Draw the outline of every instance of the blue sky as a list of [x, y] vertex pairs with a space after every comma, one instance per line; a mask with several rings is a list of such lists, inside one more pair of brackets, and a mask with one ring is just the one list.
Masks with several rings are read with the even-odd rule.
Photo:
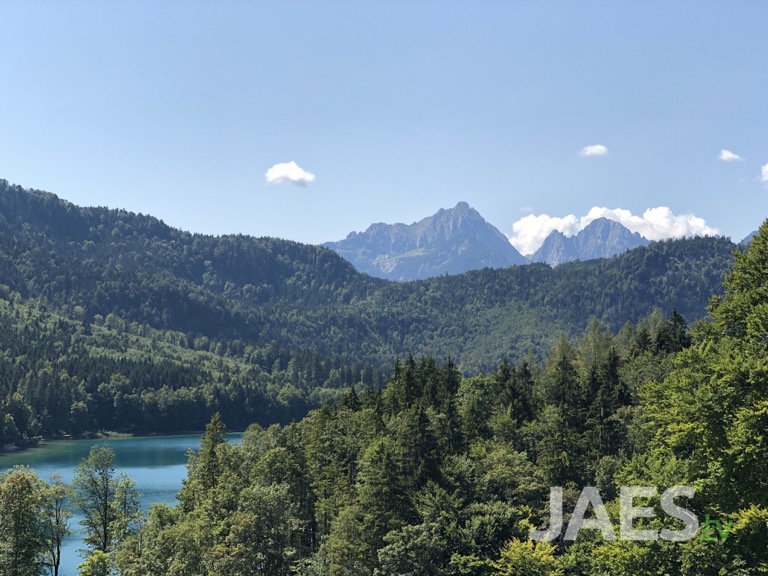
[[[593, 207], [625, 210], [629, 221], [653, 228], [655, 234], [713, 229], [739, 240], [768, 217], [768, 183], [761, 182], [761, 168], [768, 163], [768, 2], [752, 1], [423, 1], [190, 2], [186, 1], [4, 1], [0, 5], [0, 177], [23, 186], [48, 190], [77, 204], [120, 207], [157, 216], [172, 225], [197, 232], [269, 235], [313, 243], [339, 239], [374, 222], [412, 222], [464, 199], [504, 233], [531, 247], [547, 229], [577, 230]], [[267, 182], [265, 175], [275, 164], [291, 162], [315, 177], [304, 186]], [[605, 155], [581, 155], [581, 149], [604, 145]], [[738, 159], [719, 160], [722, 149], [738, 155]]]

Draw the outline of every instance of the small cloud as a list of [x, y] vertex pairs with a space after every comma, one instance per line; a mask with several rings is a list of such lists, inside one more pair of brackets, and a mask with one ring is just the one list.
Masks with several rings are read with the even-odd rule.
[[579, 155], [586, 157], [599, 156], [605, 156], [608, 152], [608, 148], [601, 144], [595, 144], [586, 146], [579, 151]]
[[267, 170], [265, 177], [267, 182], [271, 184], [283, 183], [287, 183], [303, 187], [314, 181], [315, 175], [302, 169], [293, 161], [285, 163], [277, 163]]
[[742, 161], [744, 159], [737, 154], [729, 150], [725, 149], [721, 149], [718, 158], [720, 160], [726, 162]]
[[761, 182], [765, 184], [768, 184], [768, 163], [767, 163], [761, 167]]
[[[705, 220], [692, 214], [675, 214], [667, 207], [662, 206], [648, 209], [641, 215], [636, 215], [627, 210], [619, 208], [611, 209], [595, 206], [585, 215], [580, 217], [572, 214], [561, 217], [553, 217], [546, 214], [535, 215], [530, 214], [513, 223], [513, 232], [509, 240], [523, 255], [531, 255], [541, 246], [548, 235], [555, 230], [567, 236], [571, 236], [581, 231], [594, 220], [603, 217], [620, 223], [633, 232], [637, 232], [649, 240], [660, 240], [668, 238], [679, 238], [685, 236], [714, 235], [718, 234], [718, 230], [707, 225]], [[762, 168], [764, 181], [768, 182], [768, 164]]]
[[527, 213], [531, 213], [534, 211], [534, 207], [529, 205], [524, 205], [519, 208], [520, 212]]

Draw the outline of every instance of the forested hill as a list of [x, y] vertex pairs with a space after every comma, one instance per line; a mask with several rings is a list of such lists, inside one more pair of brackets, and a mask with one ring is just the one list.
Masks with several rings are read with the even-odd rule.
[[102, 208], [81, 208], [45, 192], [26, 190], [0, 179], [0, 282], [25, 299], [41, 299], [61, 314], [96, 323], [111, 317], [157, 329], [178, 331], [190, 338], [207, 337], [213, 346], [234, 341], [312, 351], [326, 357], [346, 357], [380, 366], [390, 365], [395, 355], [428, 353], [440, 358], [453, 357], [466, 372], [493, 366], [504, 356], [514, 358], [547, 348], [561, 332], [581, 334], [591, 316], [597, 316], [615, 331], [628, 321], [636, 321], [657, 307], [668, 313], [674, 307], [690, 322], [704, 315], [709, 296], [719, 291], [723, 276], [732, 264], [733, 243], [724, 238], [699, 238], [654, 243], [611, 259], [569, 263], [553, 269], [543, 264], [497, 270], [484, 270], [408, 283], [388, 282], [357, 273], [351, 265], [328, 249], [282, 240], [238, 235], [215, 237], [179, 231], [150, 216]]
[[[766, 500], [768, 387], [765, 359], [768, 355], [768, 221], [724, 281], [725, 294], [709, 307], [713, 321], [699, 323], [689, 332], [678, 313], [611, 334], [594, 320], [575, 343], [561, 336], [544, 362], [502, 363], [492, 374], [463, 378], [449, 361], [441, 365], [430, 357], [400, 361], [384, 391], [349, 392], [335, 405], [311, 412], [306, 419], [286, 427], [248, 428], [239, 447], [226, 443], [223, 419], [214, 416], [193, 458], [176, 507], [156, 506], [145, 521], [122, 515], [137, 528], [117, 535], [107, 553], [118, 574], [268, 574], [272, 576], [653, 576], [750, 576], [768, 573], [768, 509]], [[104, 561], [104, 552], [96, 549], [88, 559]], [[555, 512], [556, 507], [567, 512], [567, 523]]]
[[179, 231], [150, 216], [103, 208], [81, 208], [45, 192], [28, 191], [0, 180], [0, 270], [4, 283], [25, 296], [45, 296], [52, 304], [70, 309], [78, 305], [84, 307], [88, 318], [101, 314], [115, 313], [129, 320], [211, 336], [263, 336], [262, 306], [288, 300], [295, 306], [311, 307], [349, 297], [347, 291], [367, 285], [371, 280], [359, 276], [351, 265], [327, 249], [271, 238], [255, 238], [239, 235], [215, 237]]

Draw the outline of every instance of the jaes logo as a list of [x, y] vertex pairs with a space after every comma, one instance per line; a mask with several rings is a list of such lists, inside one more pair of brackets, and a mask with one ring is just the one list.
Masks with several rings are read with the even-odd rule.
[[[661, 509], [668, 515], [683, 522], [685, 528], [675, 531], [664, 528], [660, 530], [635, 529], [633, 525], [635, 519], [655, 517], [655, 508], [648, 506], [635, 506], [634, 501], [641, 498], [647, 499], [658, 497], [657, 487], [639, 486], [621, 487], [620, 496], [620, 523], [619, 540], [647, 541], [660, 539], [673, 542], [681, 542], [693, 539], [699, 531], [699, 521], [695, 514], [675, 503], [676, 498], [692, 498], [695, 494], [695, 489], [687, 486], [676, 486], [669, 488], [662, 493], [660, 500]], [[596, 487], [584, 487], [574, 509], [564, 535], [564, 541], [575, 541], [581, 529], [592, 529], [599, 530], [605, 540], [617, 540], [617, 535], [598, 491]], [[550, 490], [550, 515], [549, 528], [545, 530], [530, 530], [529, 538], [540, 541], [552, 541], [561, 535], [563, 527], [563, 488], [553, 486]], [[718, 519], [711, 519], [707, 514], [700, 540], [725, 542], [731, 531], [734, 522], [727, 522], [724, 527]], [[592, 517], [584, 518], [589, 507], [592, 507]]]

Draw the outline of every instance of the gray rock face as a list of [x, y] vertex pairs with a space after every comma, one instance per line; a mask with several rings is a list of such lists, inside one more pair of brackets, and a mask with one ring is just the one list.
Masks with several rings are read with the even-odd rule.
[[568, 238], [560, 232], [554, 231], [548, 236], [543, 244], [531, 257], [532, 262], [543, 262], [553, 266], [574, 260], [587, 260], [614, 256], [636, 247], [647, 245], [649, 241], [637, 233], [633, 233], [621, 224], [606, 218], [597, 218], [576, 235]]
[[743, 239], [739, 244], [740, 246], [744, 247], [748, 247], [751, 243], [753, 239], [758, 233], [758, 231], [753, 231], [755, 232], [752, 232]]
[[377, 223], [372, 225], [364, 232], [352, 232], [343, 241], [323, 243], [349, 261], [360, 271], [378, 277], [401, 281], [420, 279], [445, 274], [455, 274], [486, 267], [499, 268], [528, 262], [511, 244], [505, 236], [465, 202], [459, 202], [453, 209], [440, 209], [436, 214], [410, 225]]

